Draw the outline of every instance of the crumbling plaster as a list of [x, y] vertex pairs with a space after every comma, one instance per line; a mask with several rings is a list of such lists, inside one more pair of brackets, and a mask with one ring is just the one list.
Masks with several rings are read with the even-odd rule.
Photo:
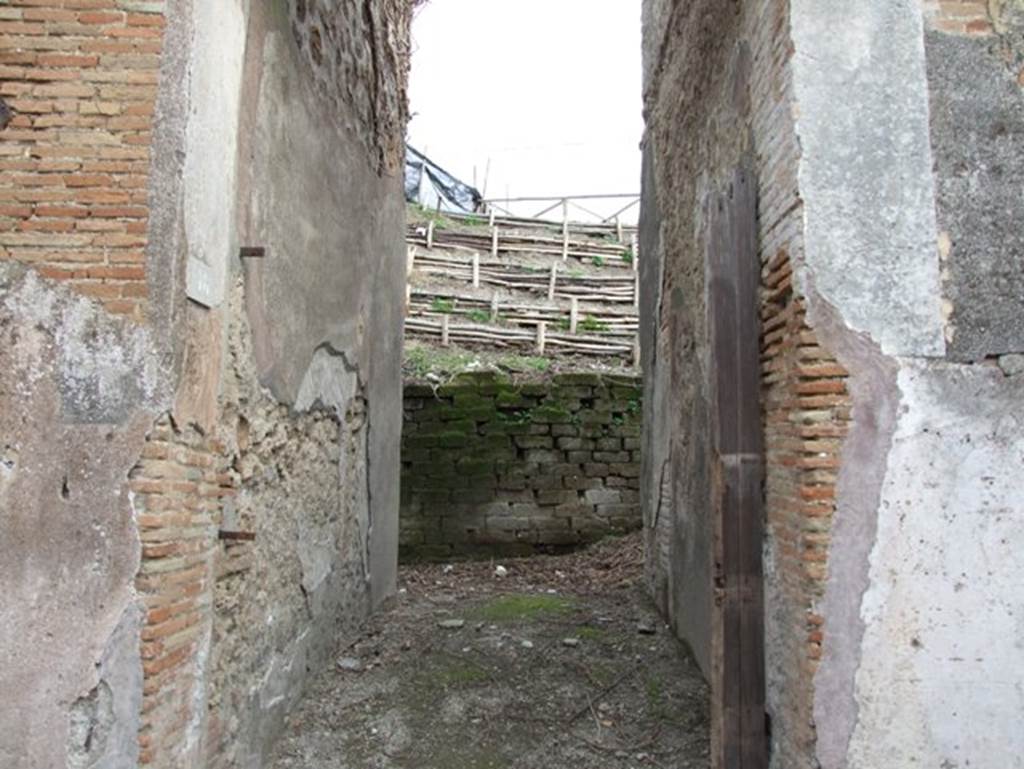
[[[993, 61], [1017, 62], [1006, 40], [951, 40], [925, 31], [918, 2], [792, 0], [785, 23], [793, 41], [778, 81], [755, 89], [754, 148], [761, 164], [786, 154], [786, 113], [798, 148], [786, 168], [797, 174], [796, 223], [772, 220], [761, 233], [770, 254], [783, 243], [793, 264], [793, 288], [807, 300], [807, 319], [819, 341], [847, 370], [853, 424], [843, 443], [824, 599], [810, 608], [824, 617], [823, 656], [813, 681], [813, 726], [801, 760], [827, 769], [880, 766], [1017, 767], [1024, 752], [1012, 723], [1024, 709], [1020, 671], [1022, 599], [1015, 518], [1024, 505], [1014, 479], [1021, 471], [1020, 417], [1024, 380], [1018, 372], [1020, 316], [1012, 213], [1020, 197], [1014, 183], [1017, 94], [1009, 89], [1011, 69], [995, 72]], [[648, 1], [645, 5], [645, 66], [648, 128], [641, 223], [644, 363], [648, 381], [643, 494], [648, 527], [668, 508], [694, 505], [693, 486], [666, 494], [659, 475], [673, 447], [700, 439], [701, 420], [692, 421], [694, 436], [665, 435], [657, 413], [699, 413], [705, 401], [700, 388], [703, 289], [698, 245], [702, 237], [695, 203], [741, 148], [747, 123], [729, 113], [728, 59], [719, 53], [741, 23], [779, 24], [751, 1], [717, 15], [700, 5]], [[702, 631], [675, 620], [676, 611], [700, 604], [700, 586], [681, 584], [684, 573], [698, 580], [703, 555], [681, 545], [696, 538], [675, 509], [667, 553], [665, 535], [652, 534], [649, 569], [679, 631], [700, 650]], [[794, 680], [775, 667], [790, 644], [770, 535], [766, 554], [766, 648], [775, 766], [794, 765], [777, 751], [784, 736], [802, 728], [783, 707]], [[762, 217], [785, 206], [785, 169], [762, 175]], [[692, 362], [661, 378], [673, 349], [689, 346]], [[666, 123], [676, 102], [686, 107], [670, 126]], [[691, 160], [673, 157], [681, 146]]]
[[[940, 303], [944, 289], [960, 297], [973, 289], [969, 314], [984, 326], [994, 321], [1013, 294], [985, 282], [990, 258], [976, 248], [960, 253], [959, 272], [941, 285], [935, 189], [947, 191], [960, 171], [940, 162], [932, 176], [933, 140], [975, 122], [961, 119], [937, 128], [926, 98], [943, 99], [942, 85], [927, 79], [921, 10], [916, 2], [793, 3], [794, 74], [801, 155], [800, 187], [805, 209], [804, 262], [795, 274], [808, 297], [811, 323], [850, 373], [854, 424], [843, 450], [826, 595], [819, 610], [826, 620], [824, 655], [814, 682], [817, 754], [823, 768], [886, 765], [1004, 766], [1021, 752], [1016, 731], [1008, 727], [1024, 705], [1014, 687], [985, 688], [992, 665], [1010, 672], [1020, 647], [1020, 632], [975, 634], [977, 611], [1021, 611], [1024, 607], [1012, 589], [1012, 558], [997, 561], [1004, 573], [992, 568], [991, 548], [1000, 517], [975, 514], [987, 497], [1002, 501], [1002, 511], [1020, 509], [1021, 497], [1012, 484], [1022, 458], [1012, 433], [1024, 387], [994, 366], [962, 367], [943, 362], [946, 330]], [[1001, 225], [984, 216], [961, 211], [961, 248]], [[985, 93], [999, 72], [960, 67], [955, 89]], [[942, 601], [960, 578], [984, 580], [987, 594]], [[984, 436], [986, 467], [957, 447], [971, 443], [971, 434]], [[991, 175], [990, 165], [967, 156], [960, 168]], [[963, 696], [964, 681], [975, 681], [977, 698]], [[939, 426], [940, 442], [915, 438]], [[964, 151], [959, 139], [947, 145]]]
[[37, 277], [32, 270], [7, 263], [0, 266], [0, 449], [0, 588], [4, 596], [4, 621], [0, 630], [0, 688], [8, 694], [0, 703], [0, 765], [14, 769], [49, 766], [100, 765], [128, 769], [135, 765], [142, 672], [138, 644], [140, 613], [131, 584], [139, 564], [139, 543], [126, 481], [150, 423], [167, 399], [166, 384], [147, 331], [105, 314], [96, 304]]
[[[0, 703], [0, 765], [21, 769], [54, 766], [136, 767], [143, 670], [139, 650], [143, 619], [134, 586], [141, 550], [127, 479], [156, 420], [170, 411], [185, 432], [213, 435], [236, 429], [225, 384], [231, 377], [230, 329], [251, 329], [254, 367], [244, 369], [273, 423], [269, 435], [293, 430], [300, 438], [287, 460], [299, 467], [317, 446], [335, 483], [300, 472], [290, 486], [262, 478], [263, 491], [242, 488], [242, 514], [260, 515], [268, 554], [284, 567], [271, 576], [297, 597], [296, 627], [272, 637], [272, 656], [249, 661], [267, 676], [255, 684], [257, 706], [236, 738], [241, 753], [258, 762], [308, 675], [343, 629], [394, 590], [397, 539], [403, 208], [399, 178], [381, 173], [395, 147], [373, 152], [404, 122], [404, 4], [395, 2], [375, 11], [378, 52], [348, 51], [354, 67], [379, 66], [372, 74], [378, 98], [391, 100], [365, 138], [363, 116], [349, 121], [344, 97], [327, 104], [312, 79], [290, 20], [295, 3], [215, 3], [169, 0], [151, 153], [150, 230], [145, 267], [151, 296], [147, 322], [136, 326], [20, 266], [0, 264], [0, 587], [5, 594], [5, 621], [0, 632], [0, 690], [20, 693]], [[191, 718], [186, 728], [183, 759], [198, 766], [216, 648], [212, 622], [197, 650]], [[186, 298], [186, 262], [195, 255], [216, 266], [222, 297], [208, 310]], [[265, 245], [268, 254], [255, 271], [241, 266], [236, 252], [239, 244]], [[237, 99], [238, 119], [202, 85], [229, 63], [239, 82], [218, 79], [216, 91], [229, 105]], [[288, 510], [280, 543], [273, 540], [275, 510]], [[243, 273], [245, 302], [226, 302]], [[246, 57], [250, 52], [264, 69], [254, 79]], [[333, 9], [335, 26], [345, 27], [345, 9]], [[264, 578], [259, 566], [247, 577], [258, 585]], [[350, 35], [351, 45], [369, 45], [359, 34]]]

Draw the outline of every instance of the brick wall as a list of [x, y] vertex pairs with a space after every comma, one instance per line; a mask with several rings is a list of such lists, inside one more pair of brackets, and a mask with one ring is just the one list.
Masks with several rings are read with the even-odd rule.
[[144, 680], [139, 764], [146, 766], [169, 767], [187, 765], [188, 729], [205, 715], [194, 711], [205, 670], [200, 669], [201, 650], [209, 645], [214, 562], [224, 559], [228, 569], [249, 546], [245, 543], [229, 545], [220, 557], [217, 531], [224, 499], [235, 493], [233, 476], [223, 467], [224, 446], [193, 429], [179, 430], [169, 417], [163, 417], [150, 432], [140, 461], [131, 474], [131, 486], [142, 546], [142, 560], [136, 586], [146, 612], [141, 637]]
[[921, 0], [927, 25], [932, 29], [958, 35], [977, 36], [990, 35], [993, 31], [993, 20], [990, 13], [991, 0]]
[[14, 114], [8, 126], [0, 132], [0, 259], [12, 259], [31, 264], [47, 277], [71, 282], [77, 291], [100, 300], [109, 311], [142, 320], [147, 305], [144, 260], [148, 219], [147, 192], [151, 130], [164, 22], [162, 2], [138, 2], [131, 0], [7, 0], [0, 8], [0, 95]]
[[639, 528], [640, 386], [639, 378], [581, 373], [557, 375], [552, 381], [512, 384], [489, 372], [460, 375], [454, 383], [435, 388], [429, 385], [407, 385], [404, 394], [405, 415], [402, 446], [401, 552], [406, 557], [441, 558], [460, 553], [521, 552], [578, 545], [607, 534]]
[[776, 734], [776, 765], [791, 767], [806, 766], [814, 752], [813, 681], [828, 630], [816, 607], [824, 594], [841, 446], [849, 427], [851, 403], [847, 389], [847, 373], [821, 345], [806, 321], [806, 302], [793, 292], [789, 253], [781, 249], [770, 258], [763, 271], [762, 296], [762, 371], [766, 458], [766, 514], [774, 569], [770, 579], [772, 646], [769, 665], [780, 684], [772, 707], [781, 728]]

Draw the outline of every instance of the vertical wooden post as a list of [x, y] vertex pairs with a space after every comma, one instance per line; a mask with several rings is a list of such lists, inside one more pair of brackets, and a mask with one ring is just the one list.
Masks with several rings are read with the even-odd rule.
[[411, 245], [407, 251], [407, 276], [411, 276], [415, 268], [416, 249], [416, 245]]
[[480, 284], [480, 258], [478, 253], [474, 253], [472, 257], [472, 284], [474, 288], [479, 288]]
[[736, 168], [732, 182], [710, 205], [706, 276], [710, 350], [711, 423], [709, 511], [712, 524], [709, 585], [711, 600], [712, 765], [724, 769], [765, 769], [769, 763], [765, 718], [764, 617], [762, 564], [764, 448], [760, 398], [759, 303], [760, 263], [757, 250], [757, 182], [747, 167]]
[[569, 329], [571, 334], [576, 334], [578, 326], [578, 316], [579, 310], [577, 297], [571, 297], [570, 302], [570, 320]]
[[634, 272], [633, 304], [634, 308], [639, 309], [640, 301], [640, 276], [638, 272]]
[[555, 297], [558, 267], [558, 262], [553, 262], [551, 266], [548, 289], [548, 300], [553, 301]]
[[562, 260], [567, 261], [569, 249], [569, 232], [568, 209], [568, 200], [564, 198], [562, 202], [563, 210], [563, 229], [562, 234], [563, 238], [562, 249]]
[[446, 313], [441, 316], [441, 346], [445, 347], [449, 346], [449, 328], [450, 316]]
[[543, 355], [545, 351], [546, 339], [546, 321], [539, 321], [536, 328], [536, 353]]
[[641, 366], [641, 351], [639, 334], [635, 335], [633, 340], [632, 363], [635, 369], [639, 370]]
[[492, 205], [489, 211], [489, 225], [492, 229], [495, 226], [496, 210]]
[[490, 320], [493, 324], [497, 322], [499, 313], [499, 300], [498, 291], [494, 291], [492, 295], [490, 309]]
[[618, 243], [624, 243], [623, 236], [623, 227], [620, 219], [617, 215], [615, 219], [617, 238]]
[[498, 255], [498, 242], [499, 237], [498, 233], [498, 229], [496, 226], [492, 228], [492, 233], [491, 252], [492, 258], [497, 259]]
[[428, 250], [433, 248], [433, 242], [435, 222], [432, 218], [428, 223], [427, 231], [427, 235], [426, 246]]
[[407, 283], [406, 287], [405, 298], [405, 315], [408, 316], [411, 308], [411, 296], [412, 290], [411, 286]]

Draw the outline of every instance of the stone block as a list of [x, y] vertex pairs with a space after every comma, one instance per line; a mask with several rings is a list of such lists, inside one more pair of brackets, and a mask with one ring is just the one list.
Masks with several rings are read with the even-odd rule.
[[614, 463], [609, 465], [609, 473], [626, 478], [630, 478], [639, 477], [640, 473], [640, 468], [638, 462], [632, 462], [628, 463]]
[[575, 372], [577, 373], [568, 373], [558, 374], [554, 376], [553, 380], [556, 385], [577, 386], [581, 385], [593, 387], [598, 386], [602, 383], [601, 376], [595, 373]]
[[539, 435], [529, 435], [527, 436], [517, 436], [514, 440], [517, 446], [524, 449], [548, 449], [552, 448], [554, 444], [554, 440], [551, 436]]
[[619, 491], [614, 489], [600, 488], [588, 490], [584, 492], [584, 499], [588, 504], [602, 506], [612, 505], [620, 503], [621, 499], [621, 495]]
[[532, 462], [540, 464], [551, 464], [561, 462], [564, 456], [559, 452], [542, 449], [529, 449], [524, 452], [524, 460], [528, 462]]
[[620, 451], [594, 451], [594, 458], [595, 462], [606, 463], [627, 463], [632, 460], [630, 452]]
[[536, 494], [537, 504], [542, 506], [559, 505], [570, 503], [578, 502], [578, 495], [576, 491], [561, 489], [553, 489], [551, 490], [538, 490]]

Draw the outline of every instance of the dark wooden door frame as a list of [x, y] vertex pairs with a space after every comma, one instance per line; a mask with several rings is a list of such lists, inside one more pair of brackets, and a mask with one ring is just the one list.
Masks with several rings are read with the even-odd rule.
[[711, 487], [713, 595], [711, 641], [712, 735], [713, 769], [764, 769], [768, 763], [765, 703], [763, 571], [762, 565], [764, 456], [760, 404], [760, 325], [758, 307], [760, 267], [757, 245], [757, 184], [749, 165], [737, 168], [728, 189], [710, 200], [708, 214], [709, 231], [707, 260], [708, 316], [711, 347], [712, 435]]

